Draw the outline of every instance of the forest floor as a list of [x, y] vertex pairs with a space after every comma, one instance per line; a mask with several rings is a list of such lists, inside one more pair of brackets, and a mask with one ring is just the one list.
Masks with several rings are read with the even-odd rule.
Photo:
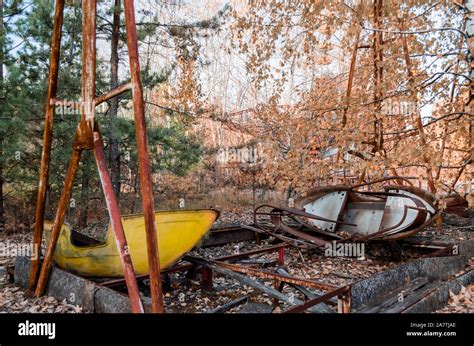
[[[398, 250], [402, 260], [393, 260], [392, 250], [386, 244], [371, 244], [366, 245], [364, 258], [329, 257], [324, 255], [324, 251], [312, 250], [303, 251], [289, 246], [285, 251], [285, 268], [290, 275], [340, 286], [369, 277], [379, 272], [394, 268], [426, 254], [425, 250], [402, 246]], [[220, 275], [215, 275], [213, 280], [214, 288], [212, 292], [202, 291], [199, 281], [191, 280], [178, 273], [170, 274], [172, 290], [165, 291], [164, 299], [167, 311], [186, 313], [196, 312], [201, 313], [210, 311], [241, 296], [248, 295], [247, 303], [252, 303], [254, 311], [260, 309], [261, 312], [278, 312], [289, 307], [286, 303], [272, 311], [269, 307], [274, 303], [272, 298], [234, 280]], [[13, 284], [11, 275], [14, 262], [14, 256], [0, 256], [0, 313], [79, 313], [83, 312], [81, 307], [69, 304], [66, 300], [60, 302], [53, 297], [44, 296], [39, 298]], [[474, 239], [474, 221], [473, 217], [465, 219], [450, 215], [445, 217], [444, 227], [441, 231], [437, 227], [427, 228], [415, 236], [424, 240], [438, 240], [452, 242]], [[260, 242], [248, 241], [204, 248], [197, 247], [189, 254], [206, 258], [216, 258], [272, 245], [271, 240], [267, 239]], [[462, 290], [458, 295], [451, 294], [449, 304], [438, 312], [442, 313], [459, 312], [474, 312], [474, 285], [470, 285]], [[217, 224], [244, 223], [251, 223], [251, 213], [247, 210], [233, 210], [228, 212], [223, 211]], [[0, 235], [0, 244], [9, 247], [31, 243], [32, 231]], [[263, 262], [268, 270], [276, 269], [276, 253], [258, 255], [258, 260]], [[103, 225], [91, 225], [85, 233], [99, 239], [103, 236], [104, 229]], [[283, 293], [296, 299], [304, 299], [302, 293], [288, 285], [283, 288]], [[246, 311], [245, 304], [226, 311], [231, 313]], [[271, 286], [271, 282], [263, 281], [266, 285]]]

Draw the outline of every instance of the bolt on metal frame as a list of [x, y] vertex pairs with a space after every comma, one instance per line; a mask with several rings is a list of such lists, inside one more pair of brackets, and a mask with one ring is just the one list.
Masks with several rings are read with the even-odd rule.
[[[136, 278], [122, 223], [117, 199], [113, 191], [105, 157], [103, 144], [98, 124], [94, 121], [95, 107], [100, 104], [128, 90], [132, 91], [133, 105], [139, 164], [139, 173], [146, 232], [152, 306], [152, 312], [164, 312], [161, 282], [157, 235], [156, 230], [152, 183], [144, 112], [143, 91], [140, 74], [139, 56], [134, 4], [134, 0], [124, 0], [125, 19], [131, 78], [131, 82], [100, 96], [95, 95], [96, 79], [96, 16], [97, 4], [96, 0], [82, 0], [82, 82], [81, 119], [76, 131], [72, 153], [46, 253], [40, 270], [40, 259], [32, 259], [31, 264], [29, 287], [38, 296], [43, 294], [49, 275], [56, 246], [72, 191], [74, 180], [79, 164], [81, 153], [85, 150], [93, 150], [111, 222], [122, 264], [132, 310], [136, 313], [143, 313], [144, 309], [140, 297]], [[52, 39], [45, 123], [37, 203], [36, 208], [33, 246], [40, 249], [43, 231], [46, 189], [48, 182], [53, 128], [54, 108], [57, 103], [62, 101], [56, 99], [58, 81], [59, 63], [64, 6], [65, 0], [56, 0], [56, 4]]]

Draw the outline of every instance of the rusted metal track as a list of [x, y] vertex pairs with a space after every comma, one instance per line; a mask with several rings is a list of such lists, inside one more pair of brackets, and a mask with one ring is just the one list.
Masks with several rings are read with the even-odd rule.
[[[222, 265], [218, 262], [197, 257], [190, 257], [187, 259], [197, 264], [208, 269], [235, 279], [245, 285], [250, 286], [276, 299], [287, 303], [290, 305], [294, 305], [299, 306], [305, 303], [296, 298], [292, 299], [287, 296], [276, 289], [266, 285], [257, 280], [251, 279], [248, 277], [250, 276], [261, 277], [268, 279], [272, 279], [272, 273], [264, 273], [260, 276], [258, 269], [249, 276], [244, 275], [242, 275], [240, 270], [234, 270]], [[314, 307], [315, 303], [312, 306], [307, 308], [314, 312], [322, 312], [321, 308]], [[298, 281], [301, 279], [285, 276], [281, 277], [288, 281], [294, 279]], [[281, 287], [281, 281], [279, 282], [276, 278], [276, 283]], [[275, 274], [278, 279], [281, 275]], [[316, 282], [311, 282], [312, 286]], [[310, 281], [308, 280], [303, 279], [303, 281]], [[327, 298], [330, 299], [333, 295]]]
[[[266, 253], [278, 252], [278, 263], [283, 266], [284, 262], [284, 251], [286, 247], [286, 244], [280, 244], [274, 246], [253, 250], [231, 255], [221, 257], [214, 259], [217, 261], [223, 261], [249, 257], [249, 256]], [[162, 274], [166, 274], [185, 271], [194, 269], [199, 266], [191, 262], [190, 264], [179, 264], [167, 269], [163, 270]], [[124, 279], [117, 279], [99, 283], [103, 286], [109, 287], [111, 288], [121, 286], [126, 283]], [[137, 276], [137, 280], [140, 281], [148, 279], [150, 275], [143, 275]]]
[[233, 271], [265, 279], [277, 280], [278, 281], [302, 286], [322, 290], [333, 290], [337, 288], [337, 287], [333, 285], [315, 281], [302, 278], [298, 278], [280, 274], [272, 273], [268, 271], [251, 268], [235, 264], [225, 263], [227, 262], [208, 260], [213, 263], [219, 266]]
[[[310, 246], [320, 247], [326, 245], [328, 241], [304, 232], [298, 230], [288, 225], [283, 221], [282, 217], [288, 217], [292, 218], [297, 216], [329, 222], [336, 224], [352, 225], [355, 226], [354, 224], [329, 219], [308, 213], [300, 209], [292, 208], [278, 207], [264, 204], [256, 208], [254, 212], [254, 222], [258, 227], [257, 216], [265, 215], [269, 216], [271, 221], [275, 227], [274, 231], [281, 231], [290, 234], [307, 243], [302, 243]], [[261, 208], [271, 208], [270, 213], [260, 212]], [[274, 232], [270, 232], [273, 236], [278, 237]], [[286, 242], [288, 241], [284, 239], [280, 239]], [[259, 229], [265, 229], [260, 226]]]

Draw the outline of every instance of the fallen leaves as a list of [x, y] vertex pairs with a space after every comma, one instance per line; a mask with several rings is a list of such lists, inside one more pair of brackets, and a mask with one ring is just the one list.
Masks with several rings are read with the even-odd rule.
[[461, 289], [458, 294], [453, 293], [450, 289], [449, 294], [449, 298], [448, 305], [441, 309], [436, 312], [443, 313], [474, 313], [474, 283], [465, 287], [464, 285]]
[[12, 285], [9, 284], [0, 289], [0, 311], [6, 313], [82, 313], [82, 307], [69, 304], [65, 300], [59, 301], [53, 297], [45, 296], [39, 297], [34, 297], [28, 292]]

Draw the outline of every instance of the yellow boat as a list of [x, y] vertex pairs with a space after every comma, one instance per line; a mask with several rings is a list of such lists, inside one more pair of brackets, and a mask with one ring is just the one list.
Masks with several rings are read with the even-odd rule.
[[[54, 255], [54, 261], [59, 267], [83, 276], [112, 277], [123, 277], [122, 267], [115, 241], [114, 233], [109, 223], [106, 237], [104, 242], [99, 242], [73, 231], [69, 225], [63, 224]], [[196, 245], [209, 230], [219, 215], [218, 211], [210, 209], [195, 210], [160, 211], [155, 213], [155, 218], [159, 248], [160, 269], [166, 269], [176, 262]], [[122, 216], [122, 221], [134, 268], [136, 275], [149, 274], [146, 244], [145, 222], [143, 214]], [[46, 221], [44, 227], [48, 242], [53, 223]]]

